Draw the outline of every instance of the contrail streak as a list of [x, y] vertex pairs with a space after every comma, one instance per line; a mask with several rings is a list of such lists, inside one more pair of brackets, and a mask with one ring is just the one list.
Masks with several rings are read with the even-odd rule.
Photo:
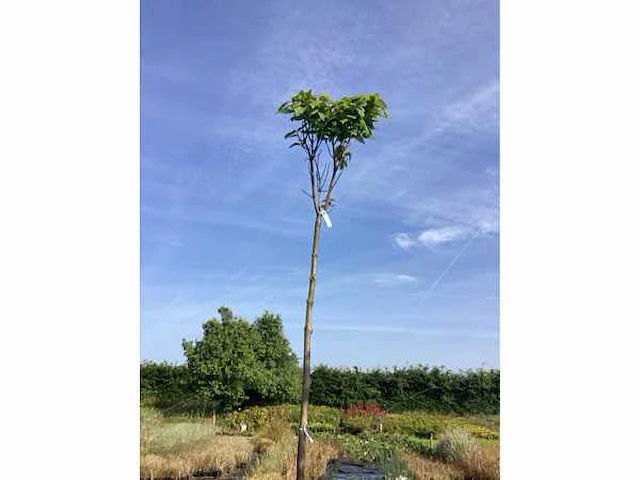
[[475, 233], [465, 244], [461, 250], [452, 260], [434, 282], [429, 289], [420, 300], [419, 303], [423, 303], [430, 295], [435, 289], [451, 269], [458, 261], [465, 252], [473, 240], [477, 237], [480, 232], [479, 228]]

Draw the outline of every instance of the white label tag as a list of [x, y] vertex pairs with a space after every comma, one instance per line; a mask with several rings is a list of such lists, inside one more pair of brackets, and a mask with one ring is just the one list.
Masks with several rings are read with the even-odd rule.
[[330, 219], [327, 213], [323, 208], [321, 211], [321, 212], [322, 217], [327, 227], [331, 228], [332, 226], [331, 220]]

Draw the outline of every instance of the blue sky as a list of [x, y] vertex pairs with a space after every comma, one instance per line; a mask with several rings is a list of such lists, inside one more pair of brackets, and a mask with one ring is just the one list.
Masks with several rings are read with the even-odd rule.
[[376, 139], [354, 149], [353, 160], [337, 186], [337, 207], [331, 214], [333, 229], [322, 229], [311, 362], [342, 366], [387, 367], [419, 363], [457, 368], [499, 367], [499, 266], [498, 1], [489, 1], [234, 1], [141, 1], [141, 357], [182, 363], [181, 339], [200, 337], [202, 322], [216, 315], [218, 306], [229, 305], [235, 313], [251, 320], [266, 309], [280, 313], [293, 348], [300, 356], [311, 244], [313, 213], [309, 199], [300, 192], [309, 186], [303, 156], [283, 139], [291, 123], [275, 109], [300, 88], [342, 95], [379, 92], [388, 104], [392, 120], [379, 123]]

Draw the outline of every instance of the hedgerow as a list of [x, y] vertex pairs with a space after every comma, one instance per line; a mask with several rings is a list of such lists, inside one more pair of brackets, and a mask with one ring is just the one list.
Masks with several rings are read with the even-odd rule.
[[[388, 370], [373, 370], [347, 369], [319, 366], [312, 372], [311, 401], [313, 405], [344, 409], [360, 404], [378, 404], [381, 410], [395, 413], [414, 410], [461, 415], [494, 415], [499, 413], [500, 374], [498, 370], [482, 370], [455, 372], [442, 369], [419, 366]], [[172, 407], [194, 396], [190, 373], [185, 365], [146, 362], [140, 365], [142, 401], [161, 408]], [[265, 403], [264, 399], [248, 391], [246, 400], [239, 408]], [[321, 428], [331, 428], [336, 419], [325, 421]], [[393, 424], [394, 420], [391, 416], [385, 422]], [[418, 427], [427, 429], [427, 424]], [[209, 408], [213, 402], [208, 402]]]
[[347, 369], [324, 366], [317, 366], [312, 374], [311, 403], [315, 404], [346, 408], [360, 401], [377, 402], [386, 410], [395, 412], [411, 410], [422, 410], [445, 413], [466, 414], [499, 414], [500, 374], [498, 370], [471, 370], [456, 372], [436, 367], [416, 366], [390, 370], [362, 370], [357, 368]]

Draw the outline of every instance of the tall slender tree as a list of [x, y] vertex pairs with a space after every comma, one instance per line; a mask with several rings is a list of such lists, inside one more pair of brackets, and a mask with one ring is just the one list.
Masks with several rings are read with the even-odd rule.
[[318, 249], [323, 217], [328, 226], [331, 226], [327, 213], [334, 207], [333, 195], [337, 183], [352, 157], [351, 144], [353, 140], [363, 143], [368, 139], [373, 138], [373, 131], [378, 120], [382, 117], [388, 118], [388, 107], [378, 94], [346, 96], [339, 100], [333, 100], [327, 93], [315, 95], [310, 91], [301, 91], [279, 107], [278, 112], [289, 115], [291, 121], [296, 123], [297, 127], [286, 134], [285, 138], [294, 140], [290, 147], [299, 147], [304, 151], [310, 182], [310, 192], [304, 192], [310, 197], [315, 214], [308, 293], [306, 305], [304, 337], [303, 375], [297, 461], [297, 480], [305, 480], [305, 454], [306, 440], [310, 436], [307, 430], [308, 409], [311, 378], [310, 368], [312, 319], [317, 273]]

